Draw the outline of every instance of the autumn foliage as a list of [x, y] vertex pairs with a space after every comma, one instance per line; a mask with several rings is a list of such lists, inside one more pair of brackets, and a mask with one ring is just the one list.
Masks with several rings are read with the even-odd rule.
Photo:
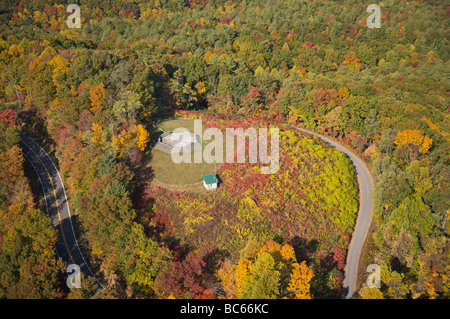
[[414, 160], [418, 159], [419, 154], [426, 154], [432, 145], [432, 139], [427, 136], [422, 134], [419, 130], [405, 130], [398, 133], [394, 141], [394, 143], [399, 147], [399, 151], [403, 153], [405, 158], [408, 163], [412, 162]]
[[241, 257], [235, 266], [230, 261], [226, 261], [218, 272], [219, 277], [227, 298], [249, 298], [256, 299], [279, 298], [311, 299], [310, 288], [310, 282], [314, 274], [312, 270], [307, 267], [305, 261], [298, 264], [293, 247], [287, 244], [281, 245], [269, 239], [260, 245], [254, 240], [250, 240], [241, 252]]
[[138, 148], [139, 150], [144, 151], [146, 147], [149, 140], [149, 134], [147, 130], [140, 124], [136, 125], [132, 123], [131, 125], [122, 129], [118, 135], [113, 136], [113, 143], [116, 148], [116, 152], [118, 153], [119, 157], [123, 156], [125, 151], [130, 148], [134, 146]]
[[97, 86], [89, 90], [90, 96], [89, 95], [90, 103], [91, 111], [95, 113], [102, 109], [104, 107], [105, 91], [104, 85], [105, 84], [101, 83]]
[[[19, 148], [18, 128], [35, 138], [54, 159], [63, 178], [85, 258], [105, 284], [108, 297], [135, 298], [207, 297], [231, 294], [284, 298], [308, 296], [309, 268], [315, 275], [309, 282], [309, 294], [315, 298], [342, 297], [343, 272], [358, 205], [357, 181], [350, 160], [321, 141], [292, 130], [283, 123], [304, 127], [328, 135], [354, 151], [366, 162], [373, 176], [373, 221], [359, 265], [361, 269], [374, 262], [382, 267], [382, 288], [369, 291], [363, 284], [358, 296], [365, 298], [446, 298], [450, 297], [448, 239], [449, 234], [448, 113], [448, 4], [444, 1], [391, 1], [382, 8], [382, 28], [368, 29], [365, 20], [368, 14], [358, 1], [180, 1], [82, 0], [82, 29], [67, 29], [67, 5], [59, 1], [10, 1], [1, 1], [0, 74], [0, 231], [0, 297], [66, 298], [61, 272], [50, 247], [54, 236], [42, 207], [33, 206]], [[208, 127], [281, 127], [280, 172], [270, 177], [259, 173], [260, 163], [218, 166], [221, 185], [215, 193], [178, 192], [150, 186], [153, 176], [149, 161], [154, 122], [169, 115], [203, 119]], [[266, 239], [293, 246], [298, 266], [284, 266], [269, 250], [257, 256], [239, 254], [253, 237], [262, 245]], [[238, 284], [217, 278], [218, 268], [239, 279]], [[69, 296], [88, 298], [94, 293], [86, 290]]]
[[[221, 164], [217, 169], [223, 183], [218, 191], [199, 194], [182, 192], [171, 192], [155, 187], [147, 187], [147, 197], [154, 199], [156, 215], [154, 221], [159, 223], [163, 228], [165, 237], [175, 236], [184, 244], [194, 245], [199, 255], [206, 256], [216, 249], [228, 251], [233, 258], [237, 271], [232, 273], [230, 264], [222, 270], [228, 276], [240, 276], [245, 268], [250, 274], [250, 261], [254, 259], [236, 261], [238, 251], [242, 249], [251, 238], [270, 239], [261, 249], [266, 251], [279, 250], [278, 257], [287, 259], [295, 257], [289, 245], [275, 248], [274, 236], [290, 241], [300, 236], [306, 247], [302, 247], [303, 253], [313, 261], [312, 267], [325, 271], [319, 267], [320, 263], [330, 260], [337, 273], [342, 272], [345, 264], [346, 250], [358, 207], [357, 192], [354, 173], [347, 158], [340, 153], [328, 147], [318, 139], [312, 139], [292, 130], [284, 129], [280, 135], [280, 168], [278, 174], [266, 175], [260, 173], [260, 163], [250, 164], [247, 159], [245, 163]], [[176, 113], [193, 118], [201, 116], [204, 125], [224, 129], [228, 127], [268, 127], [269, 123], [256, 118], [240, 118], [181, 111]], [[242, 284], [236, 283], [232, 288], [229, 282], [223, 282], [224, 289], [229, 289], [229, 297], [244, 295]], [[331, 286], [336, 290], [343, 277], [333, 273]], [[248, 142], [244, 146], [248, 157]], [[303, 273], [300, 265], [296, 272]], [[278, 294], [274, 287], [272, 296]], [[266, 256], [263, 260], [269, 262], [270, 258]]]

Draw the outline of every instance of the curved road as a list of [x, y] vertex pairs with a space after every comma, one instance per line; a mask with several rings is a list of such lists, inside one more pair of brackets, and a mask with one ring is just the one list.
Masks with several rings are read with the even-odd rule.
[[347, 155], [352, 162], [356, 170], [359, 186], [360, 195], [359, 210], [358, 216], [347, 254], [347, 260], [345, 268], [344, 289], [346, 298], [352, 298], [355, 291], [359, 258], [362, 247], [371, 222], [372, 212], [372, 183], [370, 171], [361, 159], [351, 151], [329, 138], [318, 133], [294, 126], [291, 126], [292, 128], [318, 137], [333, 146], [333, 147]]
[[27, 160], [31, 163], [39, 178], [44, 195], [48, 214], [52, 221], [54, 226], [58, 231], [58, 237], [55, 244], [56, 254], [69, 264], [76, 264], [85, 275], [95, 278], [100, 290], [104, 288], [96, 278], [84, 259], [82, 254], [78, 246], [71, 219], [69, 207], [64, 187], [59, 173], [51, 159], [45, 151], [31, 138], [22, 132], [20, 132], [20, 144], [23, 153]]

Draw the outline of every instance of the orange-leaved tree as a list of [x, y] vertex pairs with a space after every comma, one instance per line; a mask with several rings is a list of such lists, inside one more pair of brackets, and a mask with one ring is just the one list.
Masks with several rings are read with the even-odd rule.
[[295, 295], [295, 299], [311, 299], [310, 288], [310, 281], [314, 274], [312, 270], [307, 267], [307, 266], [304, 260], [300, 264], [296, 263], [292, 271], [289, 284], [287, 288], [289, 291], [293, 291]]
[[91, 112], [95, 113], [99, 110], [101, 110], [104, 106], [104, 101], [106, 94], [105, 90], [104, 85], [105, 84], [101, 83], [99, 85], [89, 90], [90, 96], [89, 96], [91, 108]]

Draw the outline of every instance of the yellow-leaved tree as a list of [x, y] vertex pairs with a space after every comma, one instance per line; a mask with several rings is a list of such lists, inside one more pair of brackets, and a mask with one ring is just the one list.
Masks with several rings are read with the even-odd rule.
[[394, 141], [397, 146], [397, 151], [404, 159], [408, 164], [415, 160], [417, 160], [420, 154], [424, 154], [428, 152], [432, 145], [432, 139], [427, 136], [422, 134], [419, 130], [403, 130], [398, 133]]
[[53, 74], [65, 72], [68, 70], [71, 64], [72, 63], [68, 60], [64, 58], [59, 55], [57, 55], [53, 57], [48, 63], [52, 68], [53, 70]]
[[97, 123], [93, 123], [92, 126], [92, 133], [91, 138], [92, 142], [96, 144], [100, 144], [103, 129], [101, 125]]
[[137, 137], [137, 146], [139, 150], [144, 151], [149, 140], [149, 134], [147, 130], [141, 125], [139, 125], [141, 124], [137, 125], [138, 134]]
[[126, 153], [128, 149], [135, 147], [142, 151], [144, 151], [146, 147], [149, 140], [149, 134], [147, 130], [140, 124], [136, 125], [132, 124], [128, 127], [124, 127], [118, 135], [113, 136], [113, 143], [115, 147], [119, 157], [121, 157]]
[[342, 98], [347, 98], [351, 96], [350, 92], [349, 92], [348, 88], [344, 87], [340, 87], [338, 91], [338, 95]]

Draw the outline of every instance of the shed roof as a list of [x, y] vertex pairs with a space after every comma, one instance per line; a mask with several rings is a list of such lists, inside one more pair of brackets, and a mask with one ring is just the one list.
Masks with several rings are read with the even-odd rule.
[[216, 175], [217, 174], [210, 174], [206, 175], [202, 175], [202, 177], [205, 183], [207, 184], [211, 184], [218, 183], [218, 179]]

